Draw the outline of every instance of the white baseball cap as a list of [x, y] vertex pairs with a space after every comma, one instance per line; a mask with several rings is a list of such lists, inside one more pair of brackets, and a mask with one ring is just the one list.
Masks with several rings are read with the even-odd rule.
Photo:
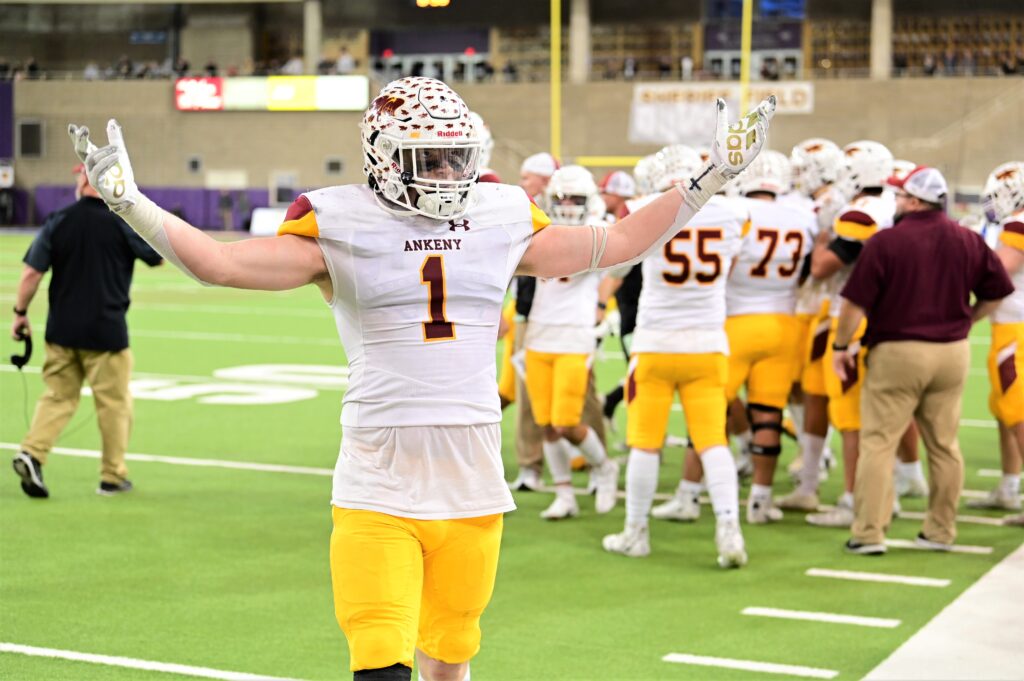
[[886, 182], [891, 186], [901, 189], [911, 196], [930, 203], [943, 204], [948, 193], [948, 186], [944, 177], [941, 172], [934, 168], [925, 166], [917, 166], [903, 178], [892, 177]]
[[521, 172], [527, 172], [536, 174], [545, 177], [550, 177], [560, 166], [557, 160], [550, 154], [545, 152], [540, 152], [526, 158], [521, 165]]
[[636, 194], [636, 184], [633, 178], [629, 173], [619, 170], [608, 172], [601, 181], [599, 186], [600, 192], [626, 198], [633, 198]]

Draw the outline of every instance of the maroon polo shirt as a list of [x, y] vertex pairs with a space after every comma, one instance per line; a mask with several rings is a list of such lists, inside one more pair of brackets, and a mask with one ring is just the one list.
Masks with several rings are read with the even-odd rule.
[[953, 221], [942, 210], [908, 213], [892, 228], [879, 231], [866, 244], [841, 295], [866, 310], [868, 322], [864, 343], [870, 347], [882, 342], [911, 340], [934, 342], [953, 342], [967, 338], [971, 325], [971, 292], [980, 300], [1000, 300], [1014, 291], [1013, 284], [1000, 261], [979, 235]]

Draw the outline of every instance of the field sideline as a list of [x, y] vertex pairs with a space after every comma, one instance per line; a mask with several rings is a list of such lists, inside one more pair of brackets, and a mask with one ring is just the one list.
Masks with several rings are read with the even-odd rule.
[[[150, 457], [128, 461], [136, 491], [122, 498], [97, 497], [98, 462], [88, 454], [101, 447], [91, 399], [87, 394], [44, 471], [53, 497], [44, 503], [24, 497], [6, 459], [24, 434], [26, 414], [41, 390], [45, 289], [34, 300], [29, 316], [39, 343], [27, 372], [0, 371], [0, 679], [171, 679], [187, 669], [145, 670], [23, 654], [8, 644], [179, 665], [220, 673], [310, 680], [350, 678], [345, 641], [333, 618], [328, 565], [330, 478], [340, 436], [338, 416], [347, 374], [332, 317], [312, 287], [283, 294], [203, 288], [166, 266], [152, 270], [138, 263], [129, 322], [135, 359], [135, 425], [129, 452]], [[751, 563], [742, 570], [723, 572], [716, 567], [711, 509], [693, 526], [652, 522], [653, 556], [641, 561], [602, 552], [600, 537], [623, 526], [622, 503], [609, 516], [596, 516], [587, 498], [578, 521], [545, 524], [537, 515], [551, 500], [547, 494], [517, 493], [518, 511], [507, 516], [502, 560], [493, 601], [483, 621], [484, 646], [472, 666], [473, 679], [781, 679], [807, 676], [667, 662], [666, 655], [732, 658], [836, 672], [835, 679], [861, 679], [991, 568], [1022, 544], [1020, 529], [961, 522], [959, 544], [991, 548], [991, 552], [942, 555], [894, 548], [880, 560], [843, 554], [846, 531], [810, 528], [796, 512], [774, 527], [744, 527]], [[981, 472], [1000, 468], [996, 431], [987, 411], [987, 323], [972, 334], [972, 365], [961, 428], [968, 490], [987, 491], [997, 479]], [[0, 236], [0, 300], [9, 310], [30, 236]], [[612, 341], [596, 368], [601, 389], [611, 389], [625, 369]], [[668, 449], [658, 492], [670, 493], [678, 479], [682, 450]], [[858, 571], [917, 578], [919, 583], [837, 579], [834, 571]], [[507, 478], [515, 475], [511, 407], [503, 422]], [[890, 538], [912, 540], [921, 521], [896, 519]], [[833, 502], [842, 484], [834, 473], [823, 490], [823, 502]], [[833, 620], [793, 619], [783, 611], [828, 613]], [[4, 328], [0, 356], [21, 351]], [[903, 500], [906, 511], [923, 511], [922, 500]], [[786, 442], [781, 469], [791, 460], [796, 446]], [[682, 418], [675, 412], [671, 432], [682, 435]], [[961, 513], [991, 518], [1002, 515], [961, 508]], [[785, 494], [790, 485], [780, 473], [775, 490]]]

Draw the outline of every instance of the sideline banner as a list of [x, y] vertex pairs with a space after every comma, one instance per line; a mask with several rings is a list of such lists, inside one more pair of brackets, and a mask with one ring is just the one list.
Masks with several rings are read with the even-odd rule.
[[[716, 123], [715, 100], [720, 96], [727, 101], [732, 119], [739, 115], [740, 83], [721, 83], [643, 83], [635, 85], [629, 121], [629, 139], [630, 143], [663, 145], [679, 143], [695, 146], [706, 146]], [[814, 87], [811, 82], [797, 81], [755, 83], [750, 86], [750, 103], [755, 103], [773, 93], [778, 99], [777, 114], [811, 114], [814, 108]]]

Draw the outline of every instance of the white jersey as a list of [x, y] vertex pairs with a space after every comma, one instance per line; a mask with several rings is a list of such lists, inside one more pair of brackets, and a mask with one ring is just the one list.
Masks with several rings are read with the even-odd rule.
[[496, 391], [495, 340], [506, 289], [535, 231], [548, 223], [519, 187], [483, 183], [476, 188], [477, 203], [462, 218], [444, 222], [418, 216], [398, 217], [380, 208], [367, 186], [352, 185], [332, 187], [303, 194], [292, 206], [279, 232], [316, 237], [325, 259], [335, 294], [330, 304], [349, 363], [349, 385], [342, 404], [343, 443], [335, 472], [333, 504], [340, 507], [366, 509], [412, 518], [472, 517], [514, 509], [503, 478], [500, 453], [500, 407]]
[[[833, 185], [828, 185], [825, 191], [813, 200], [813, 210], [816, 217], [819, 235], [825, 233], [834, 236], [833, 225], [836, 217], [841, 208], [845, 205], [846, 200], [842, 192]], [[829, 288], [828, 281], [822, 281], [809, 277], [798, 290], [796, 308], [795, 312], [799, 315], [809, 315], [818, 313], [823, 303], [829, 299]]]
[[[1024, 322], [1024, 267], [1011, 276], [1011, 280], [1015, 288], [1014, 292], [1004, 299], [992, 315], [992, 322], [1000, 324], [1020, 323]], [[1020, 211], [1002, 222], [1000, 226], [999, 242], [1002, 246], [1015, 248], [1024, 251], [1024, 211]]]
[[[878, 230], [892, 227], [895, 213], [895, 199], [892, 193], [886, 192], [880, 197], [868, 195], [855, 199], [841, 208], [835, 219], [833, 229], [838, 239], [866, 243]], [[830, 302], [829, 315], [833, 318], [839, 318], [841, 299], [840, 292], [847, 281], [856, 261], [844, 266], [829, 279]]]
[[817, 222], [812, 211], [792, 205], [755, 199], [745, 199], [745, 204], [750, 214], [751, 226], [742, 246], [734, 268], [728, 279], [727, 292], [727, 316], [759, 314], [793, 314], [796, 306], [797, 286], [804, 259], [811, 249], [817, 232]]
[[804, 211], [813, 211], [815, 207], [815, 200], [800, 191], [794, 190], [781, 195], [776, 198], [776, 203], [792, 207]]
[[[748, 216], [743, 207], [733, 199], [715, 196], [659, 251], [648, 256], [642, 263], [643, 286], [640, 294], [636, 328], [630, 348], [633, 353], [728, 353], [728, 342], [724, 329], [726, 312], [725, 299], [726, 281], [732, 261], [738, 252], [748, 224]], [[634, 212], [659, 196], [654, 195], [640, 200], [627, 202], [630, 212]]]
[[529, 317], [525, 343], [526, 349], [538, 352], [569, 354], [591, 354], [596, 348], [595, 329], [599, 287], [603, 275], [598, 272], [586, 272], [569, 277], [546, 279], [538, 278]]

